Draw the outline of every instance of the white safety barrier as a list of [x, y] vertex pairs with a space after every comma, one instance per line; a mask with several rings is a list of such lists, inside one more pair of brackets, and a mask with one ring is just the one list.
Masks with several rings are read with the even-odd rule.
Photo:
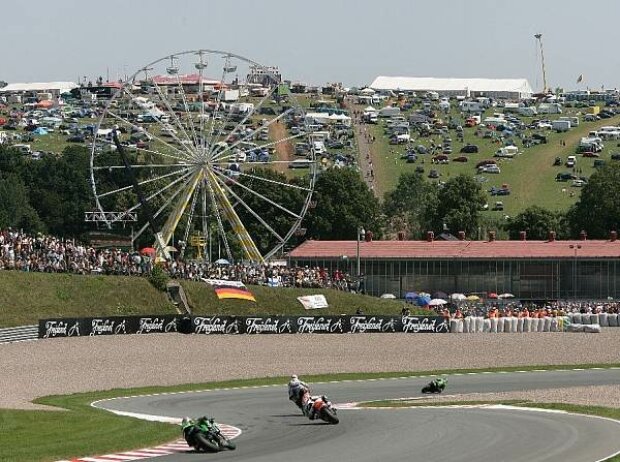
[[607, 318], [608, 324], [611, 327], [618, 327], [619, 325], [619, 321], [618, 314], [612, 313], [613, 314], [608, 314]]
[[[572, 317], [567, 316], [536, 318], [519, 318], [515, 317], [485, 318], [478, 316], [472, 316], [461, 319], [452, 319], [450, 322], [450, 328], [452, 333], [517, 333], [540, 332], [559, 332], [568, 331], [567, 327], [573, 323]], [[591, 324], [598, 326], [600, 329], [600, 324]], [[616, 323], [618, 318], [616, 315], [615, 321]]]
[[595, 333], [601, 333], [601, 326], [598, 324], [569, 324], [567, 328], [567, 332], [574, 332]]

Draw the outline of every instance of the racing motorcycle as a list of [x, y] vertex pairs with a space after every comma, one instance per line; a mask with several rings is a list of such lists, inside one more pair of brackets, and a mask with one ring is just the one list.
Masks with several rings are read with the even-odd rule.
[[326, 396], [321, 396], [314, 399], [312, 406], [314, 413], [322, 420], [330, 424], [334, 424], [334, 425], [339, 423], [339, 419], [337, 415], [337, 410], [327, 398]]
[[193, 426], [184, 429], [184, 435], [187, 443], [199, 452], [219, 452], [223, 450], [236, 450], [236, 445], [221, 433], [219, 426], [211, 418], [208, 422], [204, 421], [199, 421]]
[[421, 392], [424, 394], [441, 394], [444, 389], [446, 384], [445, 380], [438, 383], [438, 380], [434, 380], [432, 381], [422, 388]]

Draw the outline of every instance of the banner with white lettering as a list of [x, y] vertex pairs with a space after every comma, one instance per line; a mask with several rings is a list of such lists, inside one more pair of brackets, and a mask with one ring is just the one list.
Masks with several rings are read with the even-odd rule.
[[328, 307], [328, 303], [324, 295], [320, 294], [310, 295], [297, 297], [297, 300], [303, 305], [304, 309], [308, 310], [326, 308]]
[[385, 333], [449, 333], [448, 321], [439, 316], [401, 316], [364, 315], [286, 316], [227, 316], [221, 315], [205, 316], [144, 315], [140, 316], [53, 319], [39, 320], [39, 338], [162, 333], [175, 333], [211, 335], [233, 335], [246, 334], [250, 335], [273, 334]]

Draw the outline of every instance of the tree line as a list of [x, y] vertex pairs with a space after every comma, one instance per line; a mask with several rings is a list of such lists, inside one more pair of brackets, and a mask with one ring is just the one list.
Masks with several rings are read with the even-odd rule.
[[[360, 227], [372, 232], [375, 238], [395, 239], [399, 232], [407, 239], [422, 239], [429, 230], [437, 234], [448, 229], [453, 235], [463, 230], [469, 239], [485, 239], [488, 231], [496, 231], [499, 237], [518, 239], [520, 231], [526, 231], [528, 239], [547, 239], [549, 231], [555, 231], [558, 239], [576, 238], [583, 229], [591, 239], [606, 239], [610, 230], [618, 230], [620, 215], [620, 165], [610, 164], [596, 171], [582, 190], [580, 199], [567, 211], [553, 211], [534, 205], [507, 219], [498, 213], [491, 218], [481, 210], [488, 199], [481, 185], [471, 176], [461, 175], [453, 177], [439, 186], [418, 173], [403, 173], [394, 189], [381, 200], [374, 195], [355, 169], [332, 169], [322, 172], [316, 181], [313, 201], [317, 204], [309, 210], [302, 225], [306, 230], [304, 237], [296, 237], [295, 244], [306, 238], [326, 240], [354, 240]], [[0, 147], [0, 228], [14, 227], [30, 232], [44, 232], [63, 237], [87, 238], [91, 226], [84, 222], [84, 212], [94, 210], [91, 188], [89, 182], [89, 152], [85, 147], [70, 146], [59, 156], [44, 156], [40, 161], [23, 156], [9, 148]], [[293, 209], [303, 197], [275, 187], [277, 183], [255, 182], [250, 187]], [[281, 221], [281, 213], [268, 204], [245, 196], [254, 210], [276, 227], [284, 229], [287, 225]], [[289, 179], [282, 173], [271, 171], [262, 174], [280, 182], [304, 182], [300, 178]], [[268, 249], [270, 236], [257, 228], [248, 230], [259, 234], [260, 248]], [[110, 182], [121, 181], [111, 177]]]

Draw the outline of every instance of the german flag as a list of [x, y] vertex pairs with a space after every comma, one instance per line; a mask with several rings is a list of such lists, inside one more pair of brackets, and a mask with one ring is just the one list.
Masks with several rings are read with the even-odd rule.
[[214, 279], [203, 279], [202, 280], [209, 285], [213, 286], [218, 299], [238, 299], [256, 302], [255, 298], [251, 292], [247, 290], [247, 289], [243, 283], [239, 281], [233, 281]]

